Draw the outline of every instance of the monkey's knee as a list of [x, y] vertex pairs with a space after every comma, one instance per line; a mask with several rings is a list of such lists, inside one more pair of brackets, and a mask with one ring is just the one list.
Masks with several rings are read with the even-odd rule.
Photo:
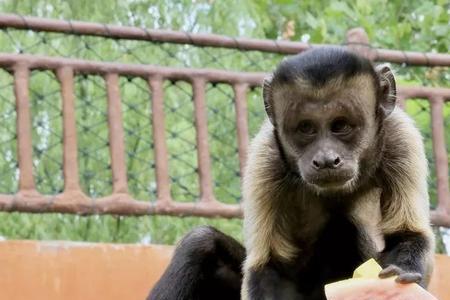
[[190, 261], [198, 263], [214, 255], [216, 251], [217, 230], [209, 226], [201, 226], [194, 229], [184, 236], [182, 240], [178, 244], [175, 250], [174, 259], [181, 258], [190, 260]]
[[195, 228], [188, 232], [182, 240], [182, 242], [188, 240], [186, 241], [191, 241], [195, 242], [200, 241], [204, 241], [207, 239], [213, 238], [218, 235], [219, 231], [211, 226], [207, 225], [203, 225]]
[[211, 257], [215, 260], [224, 260], [229, 263], [238, 264], [240, 265], [243, 261], [245, 257], [245, 249], [240, 243], [233, 238], [210, 226], [200, 226], [191, 231], [181, 240], [176, 249], [175, 254], [177, 256], [189, 257], [192, 259], [199, 259], [203, 260]]
[[210, 226], [200, 226], [195, 228], [185, 235], [183, 239], [179, 243], [176, 250], [183, 250], [183, 252], [188, 252], [201, 253], [205, 254], [214, 251], [215, 245], [215, 241], [217, 238], [217, 230]]

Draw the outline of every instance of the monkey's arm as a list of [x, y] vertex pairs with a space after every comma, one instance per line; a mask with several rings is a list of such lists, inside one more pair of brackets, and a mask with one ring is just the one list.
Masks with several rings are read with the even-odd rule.
[[401, 111], [397, 109], [386, 121], [388, 135], [385, 144], [383, 167], [384, 189], [381, 198], [382, 221], [381, 225], [385, 240], [385, 248], [380, 254], [379, 261], [385, 269], [380, 273], [381, 277], [398, 274], [398, 282], [409, 282], [418, 281], [422, 286], [427, 287], [432, 270], [434, 247], [434, 238], [431, 228], [429, 218], [427, 179], [427, 165], [422, 138], [410, 119]]
[[428, 284], [431, 270], [432, 258], [431, 254], [429, 250], [431, 248], [430, 239], [427, 234], [407, 230], [385, 235], [386, 246], [380, 255], [380, 261], [384, 268], [380, 275], [382, 278], [394, 275], [398, 275], [397, 282], [405, 283], [418, 282], [425, 288]]
[[297, 249], [287, 239], [283, 225], [283, 214], [278, 213], [280, 200], [278, 196], [284, 194], [282, 187], [286, 176], [282, 171], [278, 148], [274, 145], [273, 128], [271, 124], [266, 121], [260, 132], [252, 142], [243, 181], [244, 209], [244, 223], [245, 243], [247, 254], [244, 266], [244, 277], [241, 292], [241, 300], [254, 299], [264, 300], [273, 299], [303, 299], [299, 297], [295, 298], [288, 296], [294, 288], [290, 282], [282, 277], [273, 262], [290, 261], [297, 255]]
[[292, 261], [296, 253], [296, 249], [280, 234], [280, 228], [277, 227], [275, 213], [275, 209], [265, 202], [266, 198], [261, 195], [260, 201], [252, 201], [255, 200], [247, 197], [244, 210], [245, 217], [244, 220], [244, 226], [246, 237], [246, 244], [247, 256], [244, 265], [244, 277], [241, 292], [241, 300], [303, 299], [295, 295], [295, 285], [280, 273], [279, 267], [286, 262]]
[[287, 263], [294, 260], [298, 250], [281, 233], [283, 230], [276, 221], [280, 221], [281, 217], [276, 218], [277, 210], [264, 201], [268, 199], [261, 195], [260, 201], [254, 201], [250, 198], [246, 199], [244, 211], [245, 215], [244, 224], [247, 255], [244, 265], [244, 276], [241, 294], [242, 300], [302, 299], [298, 296], [295, 296], [295, 285], [282, 275], [279, 268], [283, 266]]

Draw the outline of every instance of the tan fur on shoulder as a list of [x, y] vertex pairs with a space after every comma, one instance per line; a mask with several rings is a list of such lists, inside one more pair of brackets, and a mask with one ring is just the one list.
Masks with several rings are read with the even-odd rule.
[[383, 165], [383, 169], [392, 190], [392, 199], [386, 202], [387, 207], [384, 211], [382, 228], [384, 233], [391, 233], [400, 230], [408, 230], [416, 232], [430, 233], [429, 214], [429, 201], [427, 179], [428, 173], [428, 169], [423, 142], [420, 133], [410, 118], [401, 110], [396, 108], [386, 121], [386, 138]]
[[275, 223], [281, 216], [277, 216], [278, 208], [276, 199], [283, 190], [284, 178], [279, 178], [271, 165], [279, 165], [278, 151], [273, 143], [273, 127], [267, 120], [262, 127], [261, 131], [252, 142], [243, 184], [244, 206], [244, 228], [246, 249], [248, 250], [245, 266], [256, 268], [267, 263], [270, 254], [277, 256], [283, 259], [289, 260], [296, 254], [298, 249], [287, 241], [283, 236], [283, 232], [280, 232], [280, 225]]

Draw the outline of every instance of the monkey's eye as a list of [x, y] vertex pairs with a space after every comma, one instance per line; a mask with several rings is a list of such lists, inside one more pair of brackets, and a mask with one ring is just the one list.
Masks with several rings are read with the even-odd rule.
[[343, 135], [349, 134], [352, 130], [353, 128], [349, 122], [346, 119], [340, 118], [333, 121], [330, 128], [332, 133], [336, 134]]
[[307, 135], [313, 135], [316, 133], [316, 129], [314, 125], [311, 121], [301, 121], [298, 126], [297, 128], [300, 133]]

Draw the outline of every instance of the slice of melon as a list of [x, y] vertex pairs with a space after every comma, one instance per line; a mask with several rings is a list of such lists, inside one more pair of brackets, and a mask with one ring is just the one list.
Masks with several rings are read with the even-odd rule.
[[377, 264], [375, 260], [371, 259], [356, 269], [354, 273], [353, 278], [329, 284], [325, 286], [325, 293], [328, 300], [437, 300], [437, 299], [417, 284], [413, 283], [409, 284], [400, 284], [395, 282], [395, 277], [384, 279], [379, 279], [378, 275], [382, 268]]

